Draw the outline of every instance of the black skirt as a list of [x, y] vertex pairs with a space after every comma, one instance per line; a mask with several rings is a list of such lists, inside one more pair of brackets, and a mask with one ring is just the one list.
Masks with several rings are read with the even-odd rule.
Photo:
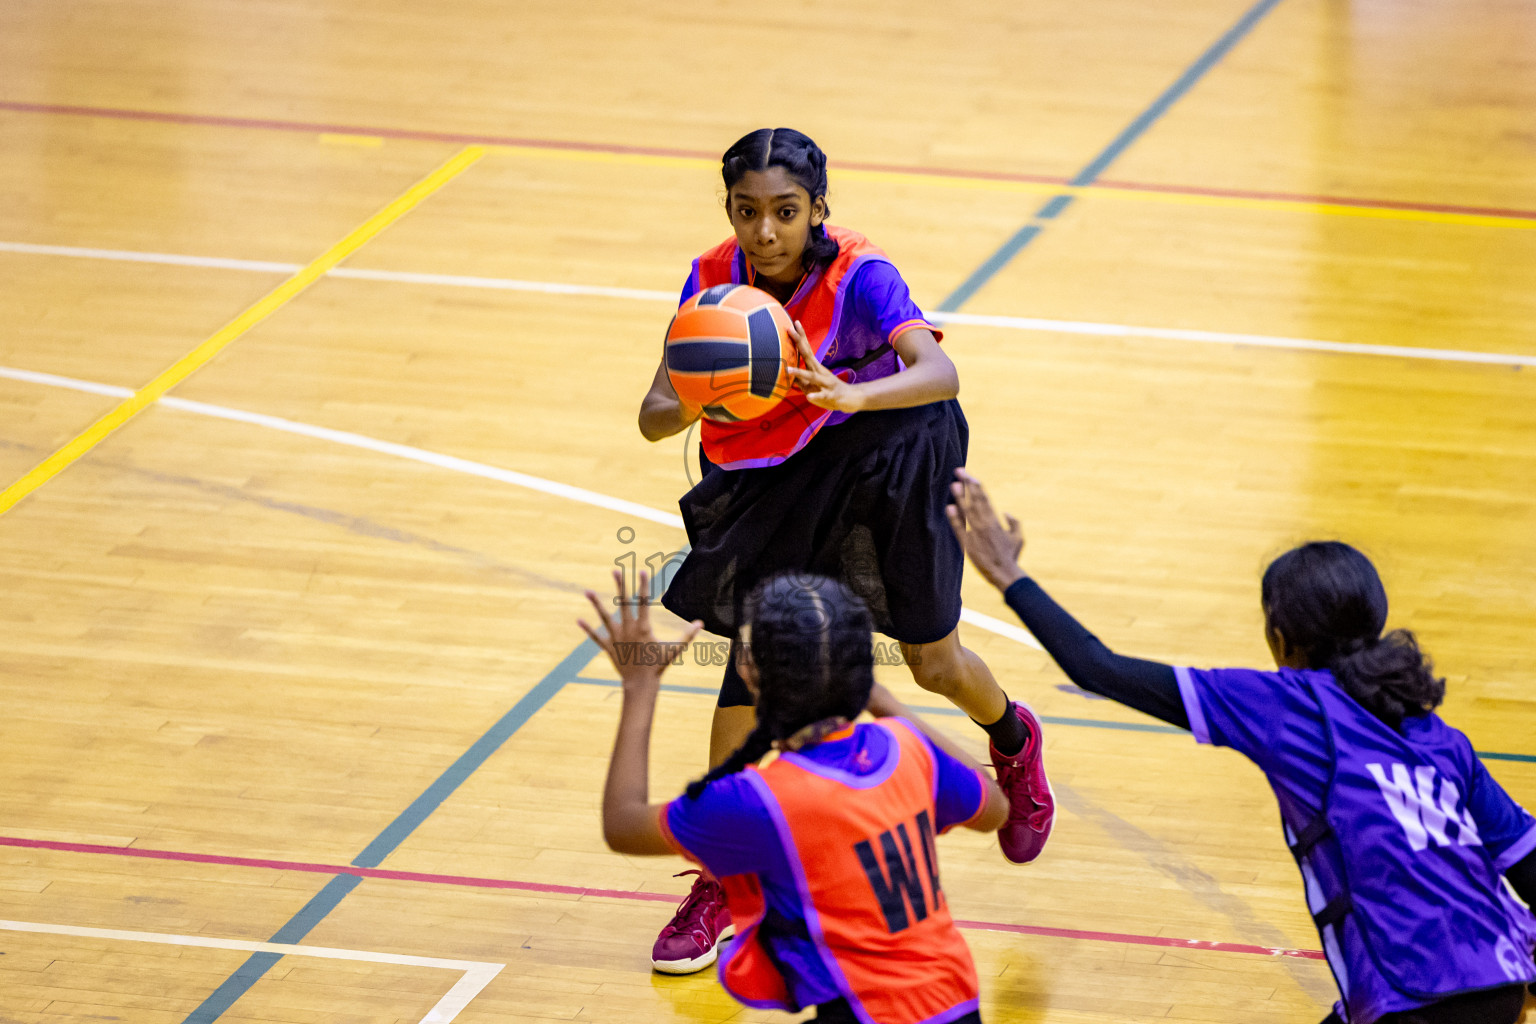
[[957, 400], [916, 407], [855, 413], [844, 422], [821, 429], [802, 450], [777, 466], [726, 471], [708, 465], [701, 481], [679, 501], [691, 548], [663, 594], [662, 605], [686, 620], [700, 619], [711, 633], [734, 638], [742, 600], [760, 580], [781, 571], [809, 571], [841, 579], [868, 604], [879, 632], [911, 645], [938, 641], [954, 630], [959, 621], [963, 553], [944, 515], [955, 470], [965, 464], [969, 430]]

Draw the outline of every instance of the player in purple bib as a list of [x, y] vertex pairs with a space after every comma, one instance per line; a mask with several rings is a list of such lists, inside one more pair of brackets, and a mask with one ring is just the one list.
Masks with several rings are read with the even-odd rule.
[[1199, 742], [1234, 748], [1262, 768], [1278, 799], [1285, 839], [1302, 873], [1306, 899], [1342, 997], [1324, 1024], [1510, 1024], [1519, 1020], [1528, 984], [1536, 993], [1536, 919], [1526, 905], [1536, 905], [1536, 821], [1489, 776], [1465, 735], [1435, 715], [1445, 690], [1411, 633], [1400, 629], [1384, 634], [1388, 598], [1366, 556], [1339, 541], [1307, 543], [1277, 558], [1264, 573], [1260, 594], [1277, 671], [1175, 667], [1114, 654], [1050, 598], [1017, 564], [1024, 543], [1017, 519], [1002, 527], [979, 483], [961, 469], [948, 515], [968, 555], [1075, 684], [1193, 732]]

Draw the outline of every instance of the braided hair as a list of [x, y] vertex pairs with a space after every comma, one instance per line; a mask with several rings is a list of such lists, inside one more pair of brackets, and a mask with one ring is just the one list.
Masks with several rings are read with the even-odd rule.
[[778, 742], [787, 740], [806, 727], [833, 718], [854, 719], [865, 709], [873, 684], [872, 616], [863, 601], [841, 582], [816, 574], [784, 573], [765, 580], [752, 590], [744, 603], [743, 618], [751, 627], [747, 649], [757, 672], [756, 726], [742, 745], [721, 764], [687, 787], [686, 796], [696, 799], [711, 782], [758, 762]]
[[[749, 171], [763, 172], [775, 166], [784, 168], [792, 180], [806, 191], [812, 202], [822, 199], [824, 213], [830, 216], [830, 208], [825, 204], [828, 185], [825, 154], [810, 138], [798, 131], [788, 128], [766, 129], [752, 131], [734, 143], [722, 156], [722, 176], [727, 192]], [[812, 229], [802, 257], [803, 269], [808, 272], [830, 265], [839, 252], [838, 244], [827, 234], [824, 222]]]
[[1423, 715], [1444, 701], [1445, 680], [1434, 675], [1433, 666], [1410, 631], [1401, 629], [1382, 635], [1387, 616], [1387, 595], [1374, 567], [1364, 554], [1343, 542], [1331, 541], [1306, 543], [1278, 557], [1264, 572], [1260, 593], [1268, 624], [1289, 646], [1303, 653], [1309, 668], [1330, 670], [1343, 690], [1383, 722], [1396, 729], [1405, 716]]

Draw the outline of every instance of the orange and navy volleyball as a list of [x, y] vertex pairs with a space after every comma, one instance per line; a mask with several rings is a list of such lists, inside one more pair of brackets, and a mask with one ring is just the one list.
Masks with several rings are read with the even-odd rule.
[[682, 304], [666, 334], [665, 363], [674, 390], [684, 402], [702, 407], [704, 416], [714, 420], [735, 421], [758, 418], [779, 403], [792, 385], [787, 369], [800, 363], [789, 333], [792, 324], [782, 305], [766, 292], [743, 284], [723, 284], [704, 289]]

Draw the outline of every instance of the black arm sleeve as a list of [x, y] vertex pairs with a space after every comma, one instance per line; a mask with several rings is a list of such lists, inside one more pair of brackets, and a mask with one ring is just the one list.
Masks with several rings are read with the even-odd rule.
[[1504, 871], [1504, 876], [1518, 895], [1530, 907], [1536, 910], [1536, 850]]
[[1005, 600], [1069, 678], [1081, 688], [1109, 698], [1183, 729], [1189, 729], [1189, 722], [1174, 671], [1169, 665], [1114, 654], [1049, 596], [1033, 579], [1025, 577], [1012, 584], [1004, 594]]

